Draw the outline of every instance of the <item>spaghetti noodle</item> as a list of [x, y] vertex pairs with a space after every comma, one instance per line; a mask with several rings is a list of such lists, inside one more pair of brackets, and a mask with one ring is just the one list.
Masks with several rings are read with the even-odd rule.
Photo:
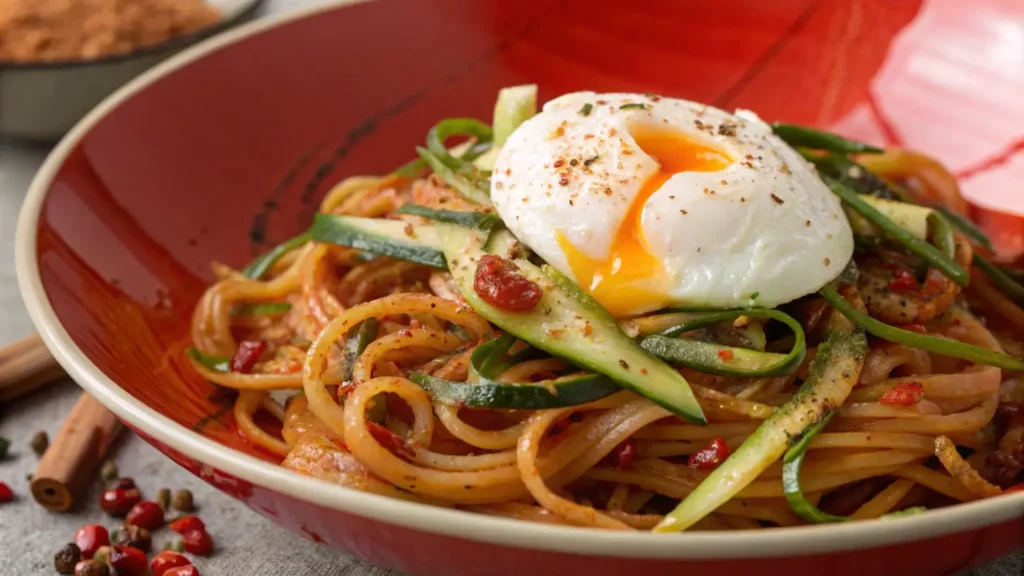
[[[1024, 392], [1013, 377], [1019, 360], [1002, 351], [1020, 349], [1021, 305], [971, 263], [972, 253], [992, 257], [976, 234], [960, 229], [945, 254], [971, 277], [965, 288], [890, 237], [864, 235], [853, 261], [861, 276], [779, 308], [798, 319], [797, 333], [787, 332], [777, 317], [738, 314], [709, 320], [705, 312], [657, 312], [619, 322], [620, 329], [656, 355], [651, 334], [680, 347], [690, 360], [675, 364], [690, 386], [706, 425], [683, 419], [672, 407], [574, 365], [574, 359], [548, 354], [489, 322], [448, 271], [422, 263], [437, 254], [429, 251], [403, 259], [401, 251], [352, 238], [328, 241], [304, 235], [241, 270], [215, 264], [216, 281], [198, 302], [192, 322], [193, 364], [202, 378], [239, 391], [234, 412], [240, 431], [255, 444], [282, 458], [285, 467], [343, 486], [414, 501], [531, 521], [622, 530], [672, 529], [721, 530], [784, 526], [820, 521], [864, 520], [997, 495], [1018, 482], [1024, 469]], [[322, 201], [321, 213], [403, 223], [410, 231], [431, 221], [398, 210], [413, 204], [449, 226], [467, 213], [492, 214], [459, 187], [481, 186], [488, 173], [466, 166], [490, 144], [479, 132], [474, 145], [427, 159], [433, 174], [416, 162], [387, 177], [348, 177]], [[874, 156], [862, 164], [843, 153], [844, 166], [868, 170], [905, 204], [931, 205], [941, 199], [946, 211], [964, 212], [950, 174], [919, 154], [902, 151]], [[829, 169], [831, 139], [801, 139], [825, 148], [805, 153], [825, 178], [843, 176]], [[851, 364], [837, 383], [810, 389], [837, 357]], [[723, 468], [742, 471], [735, 487], [709, 487]], [[860, 322], [862, 315], [898, 329], [891, 338]], [[823, 406], [815, 415], [791, 414], [808, 397]], [[259, 425], [259, 411], [283, 423], [280, 435]], [[891, 284], [904, 273], [913, 275], [912, 289], [896, 291]], [[269, 392], [286, 390], [291, 396], [283, 406]], [[686, 511], [692, 498], [703, 498], [700, 513]], [[773, 433], [785, 430], [782, 444], [770, 444]], [[743, 362], [746, 372], [731, 371], [729, 362]]]

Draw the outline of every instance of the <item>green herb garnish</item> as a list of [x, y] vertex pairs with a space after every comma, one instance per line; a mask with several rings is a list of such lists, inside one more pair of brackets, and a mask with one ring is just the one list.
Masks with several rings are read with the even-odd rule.
[[584, 104], [578, 112], [578, 114], [585, 117], [589, 115], [593, 109], [593, 105], [589, 102]]
[[629, 104], [624, 104], [619, 107], [620, 110], [638, 109], [647, 110], [647, 105], [643, 103], [627, 103]]

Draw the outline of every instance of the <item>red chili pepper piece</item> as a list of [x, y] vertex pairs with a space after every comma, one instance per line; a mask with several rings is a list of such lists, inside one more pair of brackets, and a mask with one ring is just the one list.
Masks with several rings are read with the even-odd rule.
[[6, 483], [0, 482], [0, 503], [5, 503], [10, 502], [14, 500], [14, 495], [12, 490]]
[[879, 400], [879, 404], [909, 407], [920, 401], [924, 395], [924, 388], [922, 383], [918, 382], [903, 382], [886, 391]]
[[159, 529], [164, 524], [164, 511], [157, 503], [150, 501], [140, 501], [128, 512], [125, 522], [126, 525], [134, 525], [152, 531]]
[[257, 341], [244, 341], [240, 342], [239, 347], [231, 358], [230, 367], [232, 372], [245, 373], [250, 373], [258, 360], [267, 347], [267, 342], [263, 340]]
[[708, 445], [694, 453], [688, 459], [687, 464], [690, 468], [702, 470], [712, 470], [716, 468], [729, 457], [730, 451], [726, 442], [723, 438], [717, 437], [712, 439]]
[[193, 565], [186, 566], [172, 569], [164, 573], [164, 576], [200, 576], [198, 569]]
[[110, 515], [119, 517], [124, 516], [138, 503], [141, 501], [141, 495], [137, 489], [111, 489], [105, 491], [101, 494], [100, 505], [103, 510]]
[[81, 551], [82, 558], [87, 559], [91, 559], [100, 547], [110, 545], [109, 534], [106, 528], [97, 524], [88, 524], [79, 528], [76, 532], [74, 537], [74, 541]]
[[187, 552], [201, 556], [208, 556], [212, 553], [213, 545], [213, 538], [204, 530], [189, 530], [183, 534], [184, 548]]
[[609, 454], [608, 459], [613, 466], [618, 469], [624, 469], [629, 467], [636, 458], [637, 454], [637, 450], [635, 442], [631, 439], [621, 443]]
[[919, 334], [927, 334], [927, 330], [923, 324], [917, 323], [912, 323], [908, 324], [904, 324], [895, 326], [901, 329]]
[[383, 446], [395, 455], [406, 460], [413, 460], [415, 457], [415, 452], [406, 440], [397, 435], [384, 426], [368, 420], [366, 424], [372, 436]]
[[919, 290], [921, 286], [917, 279], [908, 270], [902, 269], [896, 269], [893, 273], [893, 280], [888, 284], [888, 289], [894, 292], [911, 292]]
[[192, 530], [196, 530], [205, 531], [205, 524], [201, 519], [193, 515], [181, 517], [169, 523], [169, 528], [176, 533], [183, 534]]
[[541, 298], [543, 293], [539, 286], [521, 274], [516, 266], [510, 261], [494, 255], [485, 255], [481, 259], [475, 273], [474, 289], [481, 298], [488, 303], [504, 310], [515, 311], [527, 311], [535, 307]]
[[192, 565], [189, 559], [183, 555], [177, 552], [168, 550], [158, 553], [151, 562], [150, 568], [154, 576], [163, 576], [171, 570], [177, 568], [190, 566]]
[[145, 553], [135, 548], [124, 546], [113, 546], [111, 550], [109, 560], [112, 567], [116, 569], [119, 576], [143, 576], [147, 571], [148, 565]]
[[717, 353], [718, 358], [723, 361], [727, 362], [733, 360], [734, 354], [732, 350], [719, 350]]

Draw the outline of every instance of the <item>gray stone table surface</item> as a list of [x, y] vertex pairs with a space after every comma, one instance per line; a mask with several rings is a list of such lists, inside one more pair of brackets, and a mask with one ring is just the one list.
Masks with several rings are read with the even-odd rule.
[[[217, 543], [215, 556], [196, 561], [204, 576], [237, 575], [293, 575], [400, 576], [395, 572], [382, 569], [310, 542], [279, 527], [190, 475], [136, 436], [125, 433], [113, 452], [123, 474], [134, 477], [142, 489], [152, 495], [161, 487], [192, 489], [201, 515]], [[12, 455], [0, 464], [0, 480], [11, 485], [19, 499], [0, 508], [0, 575], [53, 574], [53, 553], [71, 538], [77, 526], [94, 521], [111, 527], [115, 524], [97, 508], [98, 485], [84, 500], [84, 508], [72, 514], [50, 514], [29, 499], [26, 475], [33, 473], [38, 460], [27, 445], [36, 430], [46, 430], [52, 439], [80, 393], [71, 381], [64, 381], [0, 407], [0, 436], [12, 439]], [[33, 332], [18, 292], [14, 268], [14, 239], [17, 214], [27, 186], [48, 151], [43, 148], [18, 146], [0, 141], [0, 347]], [[1024, 576], [1024, 555], [1011, 556], [975, 572], [968, 576]], [[269, 0], [264, 13], [275, 13], [322, 2], [324, 0]], [[157, 547], [168, 538], [166, 529], [154, 537]]]

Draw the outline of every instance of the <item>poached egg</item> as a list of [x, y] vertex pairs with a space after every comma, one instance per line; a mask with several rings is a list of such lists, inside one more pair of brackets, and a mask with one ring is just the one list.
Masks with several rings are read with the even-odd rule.
[[548, 102], [541, 112], [518, 127], [498, 153], [491, 181], [491, 199], [509, 229], [548, 263], [577, 282], [616, 317], [628, 317], [670, 306], [775, 307], [816, 291], [837, 276], [853, 254], [853, 233], [838, 200], [799, 154], [773, 134], [770, 127], [748, 112], [729, 113], [700, 103], [651, 95], [572, 93]]

